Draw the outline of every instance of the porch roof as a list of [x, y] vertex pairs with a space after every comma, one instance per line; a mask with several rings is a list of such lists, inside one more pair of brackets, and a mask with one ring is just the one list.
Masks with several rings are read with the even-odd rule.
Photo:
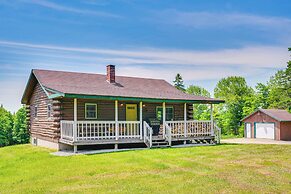
[[64, 97], [77, 98], [96, 98], [101, 99], [124, 100], [136, 100], [156, 102], [186, 102], [215, 103], [220, 103], [224, 102], [223, 100], [187, 94], [180, 91], [164, 80], [158, 79], [143, 78], [120, 76], [115, 76], [116, 83], [110, 83], [106, 81], [106, 75], [98, 74], [57, 71], [45, 70], [32, 70], [32, 72], [22, 99], [22, 103], [26, 104], [28, 100], [33, 87], [36, 81], [45, 89], [50, 98]]

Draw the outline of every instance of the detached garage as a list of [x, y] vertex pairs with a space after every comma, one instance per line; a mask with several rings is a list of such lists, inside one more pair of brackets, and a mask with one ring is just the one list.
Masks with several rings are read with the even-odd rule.
[[246, 139], [247, 138], [260, 138], [280, 140], [287, 140], [291, 141], [291, 115], [288, 111], [284, 110], [276, 109], [260, 109], [242, 119], [245, 125], [245, 130], [244, 130]]

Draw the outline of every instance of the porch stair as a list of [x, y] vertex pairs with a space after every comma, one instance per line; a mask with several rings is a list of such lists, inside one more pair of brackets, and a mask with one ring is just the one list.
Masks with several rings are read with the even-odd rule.
[[164, 139], [160, 139], [156, 138], [158, 139], [153, 139], [152, 142], [152, 148], [161, 148], [170, 147], [169, 142], [168, 142]]

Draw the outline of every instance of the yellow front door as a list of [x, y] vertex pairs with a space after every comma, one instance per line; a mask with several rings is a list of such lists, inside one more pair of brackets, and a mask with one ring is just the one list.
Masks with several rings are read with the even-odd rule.
[[137, 104], [126, 104], [126, 121], [137, 121]]

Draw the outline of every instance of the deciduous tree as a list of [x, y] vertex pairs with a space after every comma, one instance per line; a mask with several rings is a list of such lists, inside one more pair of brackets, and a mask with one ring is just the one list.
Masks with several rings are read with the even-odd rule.
[[[210, 118], [210, 110], [208, 106], [209, 105], [203, 104], [193, 104], [193, 118], [196, 120], [209, 120]], [[210, 97], [210, 93], [204, 88], [199, 86], [191, 85], [187, 88], [186, 92], [189, 94], [191, 94], [199, 96]]]
[[23, 107], [19, 109], [14, 116], [13, 136], [13, 138], [14, 144], [18, 144], [27, 143], [29, 142], [29, 134], [27, 129], [26, 118], [26, 112], [24, 107]]
[[[290, 61], [288, 62], [287, 63], [287, 68], [283, 70], [279, 70], [275, 75], [270, 78], [270, 80], [268, 84], [269, 85], [270, 91], [268, 102], [270, 107], [273, 108], [285, 109], [291, 112], [291, 61]], [[291, 51], [290, 49], [289, 47], [289, 51]]]
[[4, 109], [3, 105], [1, 105], [0, 108], [0, 146], [5, 146], [13, 144], [12, 134], [13, 122], [13, 118], [11, 113]]
[[226, 101], [224, 104], [218, 105], [218, 113], [215, 115], [218, 120], [218, 123], [223, 130], [224, 133], [228, 134], [232, 133], [233, 134], [238, 135], [238, 130], [240, 125], [240, 121], [243, 117], [243, 107], [245, 106], [246, 98], [252, 96], [254, 93], [253, 89], [246, 84], [245, 78], [236, 76], [232, 76], [225, 78], [221, 79], [217, 84], [214, 93], [215, 97], [223, 99]]

